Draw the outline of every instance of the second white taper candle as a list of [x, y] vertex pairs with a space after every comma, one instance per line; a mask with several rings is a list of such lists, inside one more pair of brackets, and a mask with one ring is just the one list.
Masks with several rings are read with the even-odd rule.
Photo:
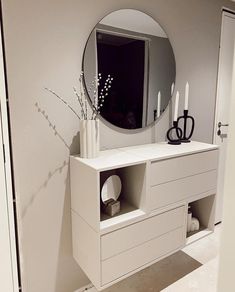
[[161, 93], [159, 90], [158, 94], [157, 109], [157, 118], [161, 117], [160, 116], [161, 110]]
[[188, 110], [188, 106], [189, 96], [189, 84], [187, 81], [185, 88], [185, 105], [184, 109], [187, 110]]
[[171, 96], [173, 95], [174, 89], [174, 85], [175, 87], [174, 81], [171, 86]]
[[178, 112], [179, 100], [179, 92], [178, 90], [176, 94], [175, 105], [174, 120], [175, 121], [177, 121], [178, 116]]

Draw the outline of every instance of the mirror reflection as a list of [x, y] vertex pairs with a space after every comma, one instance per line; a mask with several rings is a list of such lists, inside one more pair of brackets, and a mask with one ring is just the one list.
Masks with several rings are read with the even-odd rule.
[[110, 123], [118, 127], [128, 129], [137, 129], [145, 127], [157, 120], [166, 108], [172, 95], [176, 74], [176, 67], [174, 54], [169, 40], [166, 34], [159, 24], [149, 16], [139, 11], [130, 9], [122, 9], [114, 12], [105, 17], [96, 26], [88, 39], [83, 58], [83, 68], [86, 88], [100, 72], [102, 77], [98, 91], [102, 88], [106, 78], [109, 74], [113, 79], [112, 86], [100, 112], [101, 116]]

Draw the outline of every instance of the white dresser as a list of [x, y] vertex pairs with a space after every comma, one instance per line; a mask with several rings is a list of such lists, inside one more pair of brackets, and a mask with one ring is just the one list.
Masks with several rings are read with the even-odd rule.
[[[102, 151], [99, 157], [94, 159], [82, 159], [76, 156], [71, 156], [70, 164], [71, 186], [71, 196], [73, 247], [73, 256], [98, 290], [106, 288], [184, 247], [186, 245], [212, 232], [214, 228], [214, 219], [216, 196], [218, 155], [218, 146], [196, 142], [189, 143], [175, 146], [164, 143], [152, 144]], [[102, 178], [114, 174], [120, 175], [122, 183], [122, 192], [120, 197], [121, 205], [121, 211], [116, 217], [109, 217], [101, 213], [100, 202], [100, 193]], [[200, 230], [196, 232], [186, 233], [187, 215], [189, 204], [194, 216], [200, 220]]]

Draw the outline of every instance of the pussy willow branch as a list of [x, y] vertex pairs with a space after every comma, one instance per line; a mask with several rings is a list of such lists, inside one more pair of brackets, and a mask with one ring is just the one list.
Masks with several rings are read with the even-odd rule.
[[83, 73], [82, 71], [81, 79], [81, 83], [80, 81], [81, 85], [81, 91], [83, 95], [84, 100], [84, 104], [85, 108], [86, 119], [88, 119], [88, 107], [87, 103], [88, 97], [85, 90], [85, 82]]
[[[93, 99], [91, 102], [91, 108], [92, 112], [91, 117], [92, 120], [96, 120], [97, 117], [100, 113], [100, 111], [104, 104], [105, 98], [107, 96], [112, 83], [113, 78], [109, 75], [105, 81], [104, 86], [101, 90], [99, 95], [98, 87], [99, 87], [102, 76], [100, 72], [97, 79], [95, 76], [95, 80], [92, 83], [88, 91], [88, 94], [92, 94], [90, 93], [93, 92]], [[88, 96], [84, 89], [85, 88], [85, 84], [83, 72], [80, 74], [79, 81], [79, 85], [80, 95], [75, 87], [72, 88], [81, 108], [81, 118], [79, 115], [69, 104], [68, 102], [67, 102], [55, 92], [49, 88], [45, 88], [45, 91], [46, 90], [55, 96], [67, 106], [76, 116], [79, 120], [84, 120], [82, 119], [88, 120], [88, 108], [87, 101], [89, 97]]]
[[81, 119], [81, 118], [71, 106], [62, 98], [55, 92], [52, 90], [48, 88], [45, 88], [45, 90], [46, 90], [55, 96], [61, 101], [75, 114], [80, 121]]
[[[109, 75], [105, 81], [104, 86], [101, 90], [100, 92], [100, 96], [98, 93], [98, 88], [100, 84], [100, 80], [102, 79], [101, 73], [99, 73], [98, 78], [93, 81], [92, 84], [91, 89], [92, 87], [93, 89], [95, 84], [96, 86], [94, 90], [93, 93], [93, 99], [92, 106], [93, 110], [92, 119], [96, 119], [97, 117], [100, 113], [100, 111], [104, 104], [105, 98], [108, 94], [109, 90], [111, 87], [112, 82], [113, 78]], [[105, 93], [103, 92], [106, 91]]]
[[83, 88], [82, 83], [83, 76], [83, 72], [82, 71], [79, 78], [80, 94], [81, 107], [84, 115], [84, 119], [88, 119], [87, 118], [85, 114], [84, 105], [83, 99], [84, 100]]
[[87, 118], [85, 112], [84, 111], [82, 99], [80, 97], [75, 87], [73, 87], [74, 92], [80, 105], [82, 114], [82, 118], [86, 119]]
[[96, 119], [97, 112], [96, 111], [96, 105], [95, 107], [96, 101], [96, 90], [97, 86], [96, 82], [96, 78], [95, 76], [95, 81], [92, 81], [90, 88], [91, 89], [87, 92], [91, 93], [92, 90], [93, 92], [93, 99], [91, 101], [92, 116], [91, 117], [92, 121], [94, 119]]
[[88, 119], [88, 108], [87, 101], [87, 97], [84, 91], [85, 86], [84, 82], [84, 78], [82, 78], [81, 83], [82, 81], [82, 86], [84, 94], [84, 98], [85, 110], [86, 119]]

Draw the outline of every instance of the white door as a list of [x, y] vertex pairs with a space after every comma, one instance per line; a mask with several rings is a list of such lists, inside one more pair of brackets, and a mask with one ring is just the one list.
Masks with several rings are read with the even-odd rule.
[[234, 188], [235, 184], [234, 180], [235, 166], [235, 116], [233, 113], [235, 110], [235, 60], [234, 58], [233, 73], [233, 85], [231, 102], [230, 109], [230, 118], [229, 137], [227, 155], [225, 170], [226, 174], [225, 179], [225, 185], [224, 189], [225, 197], [224, 209], [223, 228], [221, 238], [221, 242], [219, 254], [220, 255], [219, 268], [217, 292], [229, 292], [235, 291], [234, 270], [235, 255], [234, 250], [235, 242], [235, 238], [233, 234], [235, 218], [235, 214], [234, 209], [235, 203]]
[[218, 190], [216, 212], [216, 219], [215, 223], [221, 222], [222, 220], [223, 197], [224, 179], [225, 166], [227, 146], [227, 136], [229, 124], [229, 111], [231, 98], [232, 84], [233, 59], [234, 53], [235, 31], [235, 15], [231, 13], [225, 12], [223, 14], [221, 36], [220, 51], [219, 64], [218, 79], [217, 98], [215, 119], [214, 134], [214, 143], [220, 146], [219, 172], [218, 177]]
[[10, 237], [8, 215], [8, 206], [7, 201], [6, 184], [5, 175], [4, 158], [3, 154], [2, 133], [2, 124], [0, 118], [0, 290], [2, 291], [13, 292], [13, 284], [12, 263]]
[[[17, 263], [17, 259], [15, 233], [13, 203], [12, 188], [11, 175], [10, 152], [9, 146], [8, 121], [6, 102], [5, 80], [3, 60], [1, 29], [0, 32], [0, 292], [15, 292], [19, 291]], [[4, 159], [3, 142], [5, 145], [5, 162]]]

